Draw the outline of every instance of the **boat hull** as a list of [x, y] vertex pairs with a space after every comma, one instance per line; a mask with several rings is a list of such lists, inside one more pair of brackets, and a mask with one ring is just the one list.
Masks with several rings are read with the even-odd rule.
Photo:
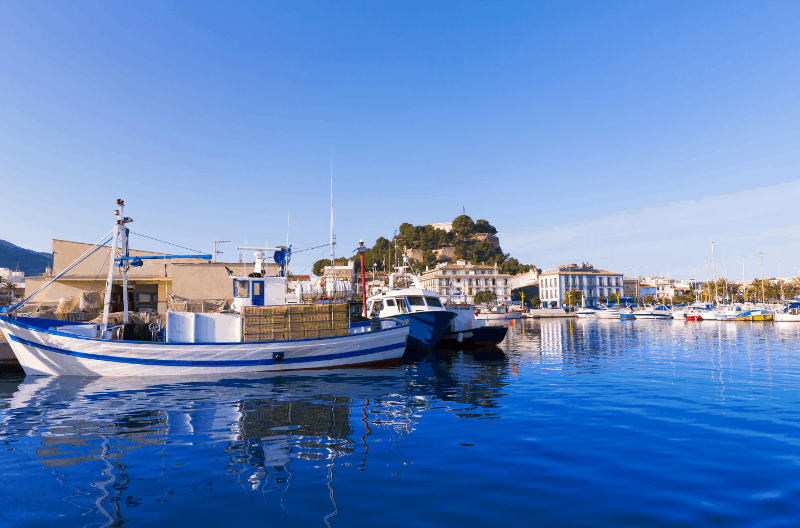
[[427, 311], [423, 312], [417, 312], [400, 315], [394, 318], [409, 322], [410, 332], [408, 338], [407, 348], [414, 350], [427, 350], [435, 348], [444, 335], [450, 325], [456, 314], [446, 311]]
[[457, 331], [450, 331], [446, 332], [439, 344], [439, 348], [461, 349], [480, 348], [494, 347], [500, 344], [505, 337], [508, 331], [508, 326], [484, 326], [469, 330]]
[[406, 324], [369, 332], [335, 337], [274, 342], [246, 343], [175, 343], [118, 341], [89, 338], [48, 330], [0, 317], [0, 328], [10, 343], [16, 357], [27, 375], [98, 376], [160, 376], [251, 373], [339, 367], [380, 362], [399, 358], [403, 355], [410, 328]]

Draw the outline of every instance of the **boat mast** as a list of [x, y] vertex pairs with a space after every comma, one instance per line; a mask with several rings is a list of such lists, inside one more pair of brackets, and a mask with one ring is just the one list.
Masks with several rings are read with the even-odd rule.
[[331, 261], [331, 265], [330, 269], [333, 276], [331, 280], [335, 282], [336, 278], [335, 267], [335, 251], [334, 247], [335, 243], [334, 222], [333, 209], [333, 174], [332, 151], [332, 145], [331, 147], [331, 164], [330, 187], [330, 241]]
[[[123, 301], [124, 322], [126, 325], [129, 321], [128, 293], [127, 286], [127, 273], [129, 265], [127, 261], [121, 262], [122, 279]], [[121, 253], [124, 258], [129, 256], [128, 238], [129, 230], [125, 227], [124, 222], [121, 228]]]
[[779, 270], [779, 281], [781, 289], [781, 300], [784, 300], [783, 287], [783, 285], [781, 273], [781, 269], [780, 260], [778, 260]]
[[711, 244], [712, 252], [712, 262], [713, 274], [715, 286], [715, 305], [718, 305], [718, 295], [717, 278], [715, 268], [715, 257], [713, 240]]
[[116, 264], [116, 253], [120, 229], [125, 227], [122, 225], [124, 202], [118, 198], [117, 202], [118, 208], [115, 212], [117, 220], [112, 237], [112, 242], [110, 250], [109, 268], [106, 286], [106, 290], [104, 304], [104, 310], [102, 327], [100, 337], [105, 340], [108, 324], [109, 312], [111, 300], [113, 285], [114, 272]]
[[747, 302], [747, 287], [746, 283], [745, 262], [745, 257], [743, 254], [743, 279], [744, 297], [744, 301]]
[[764, 285], [763, 272], [763, 260], [762, 253], [759, 253], [760, 263], [761, 282], [762, 296], [762, 303], [766, 302], [765, 301]]
[[707, 302], [710, 302], [710, 291], [709, 276], [707, 262], [707, 255], [705, 258], [705, 265], [707, 277]]

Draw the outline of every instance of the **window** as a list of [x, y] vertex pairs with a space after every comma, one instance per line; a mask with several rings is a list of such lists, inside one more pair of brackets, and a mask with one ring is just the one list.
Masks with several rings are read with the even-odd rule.
[[245, 280], [234, 280], [234, 293], [235, 297], [249, 297], [249, 281]]
[[459, 283], [461, 282], [461, 278], [459, 277], [460, 278], [456, 278], [456, 282]]
[[263, 295], [263, 282], [259, 281], [257, 281], [253, 283], [253, 297], [262, 297]]
[[503, 280], [503, 285], [506, 286], [508, 285], [508, 280], [506, 279]]
[[410, 306], [425, 306], [425, 303], [422, 297], [418, 296], [409, 296], [408, 298], [407, 296], [407, 301]]
[[395, 301], [394, 299], [388, 299], [386, 300], [387, 306], [394, 307], [396, 306]]
[[425, 301], [426, 301], [428, 306], [441, 308], [442, 306], [440, 300], [432, 297], [425, 297]]
[[381, 302], [380, 300], [377, 300], [373, 301], [369, 312], [367, 313], [371, 317], [376, 317], [379, 315], [381, 306]]
[[496, 279], [492, 279], [492, 286], [495, 286], [496, 284]]

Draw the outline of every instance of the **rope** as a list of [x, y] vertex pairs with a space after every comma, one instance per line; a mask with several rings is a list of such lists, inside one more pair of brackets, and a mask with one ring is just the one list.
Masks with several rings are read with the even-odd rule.
[[324, 244], [318, 246], [307, 248], [300, 250], [292, 251], [293, 255], [295, 253], [305, 252], [304, 251], [316, 249], [323, 247], [328, 247], [331, 245], [329, 244]]
[[[90, 289], [89, 292], [92, 292], [100, 274], [103, 272], [103, 269], [111, 254], [111, 251], [109, 251], [103, 264], [100, 268], [97, 275], [94, 280]], [[103, 246], [105, 245], [104, 243]]]
[[177, 247], [183, 249], [196, 252], [200, 254], [204, 254], [203, 252], [174, 244], [158, 239], [141, 234], [137, 233], [131, 231], [130, 233], [159, 242], [169, 245]]

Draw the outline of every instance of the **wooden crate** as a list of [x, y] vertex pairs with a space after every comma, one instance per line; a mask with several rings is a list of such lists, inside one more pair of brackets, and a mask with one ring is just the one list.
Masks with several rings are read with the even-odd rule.
[[350, 311], [345, 303], [334, 304], [294, 305], [262, 307], [243, 307], [242, 314], [242, 334], [244, 342], [277, 341], [348, 335]]

